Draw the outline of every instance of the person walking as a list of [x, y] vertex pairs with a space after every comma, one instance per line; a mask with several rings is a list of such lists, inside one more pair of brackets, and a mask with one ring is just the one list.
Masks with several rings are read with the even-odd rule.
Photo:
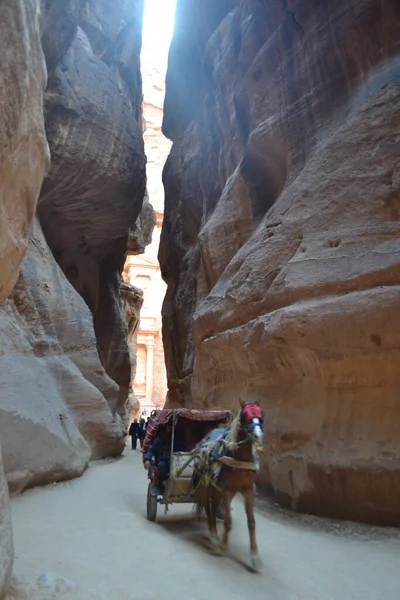
[[132, 446], [132, 450], [136, 450], [137, 444], [137, 440], [139, 436], [139, 424], [136, 418], [134, 420], [131, 424], [128, 432], [131, 437]]

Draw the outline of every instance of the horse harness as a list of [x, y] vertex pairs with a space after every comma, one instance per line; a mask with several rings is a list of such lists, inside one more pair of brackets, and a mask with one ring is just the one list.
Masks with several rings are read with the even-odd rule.
[[234, 469], [238, 469], [254, 471], [258, 471], [258, 467], [255, 462], [245, 461], [241, 461], [228, 456], [225, 456], [218, 459], [218, 463], [219, 462], [228, 467]]

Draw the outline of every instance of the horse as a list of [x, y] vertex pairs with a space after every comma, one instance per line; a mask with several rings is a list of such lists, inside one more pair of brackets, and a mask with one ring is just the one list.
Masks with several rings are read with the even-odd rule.
[[[247, 519], [250, 541], [251, 565], [253, 570], [260, 571], [262, 564], [258, 551], [255, 529], [254, 507], [256, 464], [253, 450], [260, 451], [263, 447], [263, 413], [258, 404], [253, 402], [241, 403], [242, 407], [237, 416], [233, 421], [227, 435], [227, 445], [229, 449], [226, 456], [220, 457], [219, 462], [223, 464], [215, 484], [200, 479], [196, 492], [199, 509], [204, 509], [207, 517], [211, 547], [212, 552], [219, 555], [228, 548], [229, 536], [232, 527], [231, 512], [231, 503], [236, 494], [240, 493], [243, 497]], [[224, 528], [222, 541], [219, 540], [217, 529], [217, 514], [222, 501]]]

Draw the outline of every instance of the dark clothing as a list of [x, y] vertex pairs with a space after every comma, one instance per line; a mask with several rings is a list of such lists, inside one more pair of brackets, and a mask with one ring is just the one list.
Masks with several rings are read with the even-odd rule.
[[[153, 457], [157, 465], [159, 460], [164, 459], [169, 461], [171, 454], [171, 436], [163, 434], [156, 436], [145, 455], [145, 461], [150, 461]], [[184, 446], [180, 440], [175, 436], [174, 442], [174, 446], [173, 451], [176, 452], [184, 451], [185, 450]]]
[[164, 485], [164, 483], [168, 478], [169, 477], [170, 465], [169, 461], [165, 460], [161, 460], [157, 463], [158, 473], [158, 486], [162, 489]]
[[[162, 490], [165, 480], [169, 477], [170, 467], [171, 443], [169, 436], [158, 435], [151, 444], [145, 456], [145, 461], [151, 461], [153, 458], [158, 470], [158, 485]], [[177, 443], [175, 439], [174, 446], [174, 451], [177, 451]]]
[[130, 432], [128, 432], [130, 436], [136, 435], [137, 437], [139, 430], [139, 423], [135, 422], [133, 422], [130, 426], [129, 431]]
[[157, 436], [152, 443], [149, 448], [145, 456], [145, 461], [150, 461], [154, 458], [156, 465], [161, 460], [170, 460], [170, 449], [171, 451], [170, 441], [165, 438], [161, 436]]
[[133, 422], [130, 426], [128, 434], [131, 436], [132, 448], [136, 450], [137, 445], [137, 441], [139, 433], [139, 423], [135, 422]]

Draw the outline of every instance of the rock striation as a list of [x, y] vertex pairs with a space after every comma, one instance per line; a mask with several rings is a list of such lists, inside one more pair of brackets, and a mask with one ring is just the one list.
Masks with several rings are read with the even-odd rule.
[[397, 492], [400, 482], [400, 351], [397, 331], [400, 290], [400, 114], [399, 43], [400, 5], [395, 1], [354, 0], [334, 3], [267, 0], [223, 0], [217, 5], [210, 1], [178, 0], [175, 32], [169, 56], [163, 129], [174, 144], [164, 169], [165, 215], [159, 257], [168, 289], [163, 311], [163, 330], [169, 386], [169, 405], [238, 407], [239, 397], [259, 400], [265, 412], [266, 444], [260, 483], [282, 501], [296, 509], [338, 517], [399, 525], [400, 515]]
[[0, 183], [0, 305], [0, 378], [3, 386], [0, 401], [0, 432], [3, 458], [0, 462], [0, 597], [10, 577], [13, 553], [8, 488], [17, 493], [30, 486], [81, 475], [91, 458], [119, 455], [124, 447], [124, 421], [128, 403], [131, 363], [128, 346], [124, 302], [121, 296], [121, 277], [128, 241], [140, 249], [148, 243], [154, 214], [147, 204], [142, 212], [146, 178], [142, 126], [140, 56], [143, 0], [2, 0], [0, 7]]
[[32, 229], [27, 255], [22, 263], [19, 279], [10, 297], [0, 309], [0, 370], [2, 385], [2, 398], [0, 404], [0, 434], [3, 445], [3, 462], [11, 492], [20, 492], [27, 487], [70, 478], [82, 474], [90, 459], [120, 454], [125, 446], [121, 420], [115, 412], [118, 399], [118, 386], [105, 373], [98, 356], [91, 314], [84, 301], [68, 282], [56, 263], [45, 241], [37, 219]]
[[[118, 412], [123, 418], [130, 380], [130, 365], [126, 326], [120, 292], [120, 284], [129, 231], [133, 227], [141, 211], [146, 182], [145, 169], [146, 160], [141, 129], [142, 112], [141, 105], [142, 100], [140, 64], [141, 31], [143, 0], [119, 0], [111, 4], [108, 0], [68, 1], [67, 6], [61, 1], [51, 4], [49, 17], [44, 22], [44, 45], [49, 72], [45, 103], [46, 132], [52, 158], [49, 172], [44, 182], [39, 200], [38, 213], [46, 239], [56, 259], [70, 282], [86, 301], [92, 313], [100, 359], [107, 373], [119, 386]], [[59, 29], [52, 24], [65, 22], [65, 49], [61, 52]]]
[[[39, 4], [37, 0], [4, 0], [0, 6], [0, 200], [0, 305], [8, 295], [17, 281], [19, 265], [26, 251], [26, 240], [45, 172], [48, 165], [48, 147], [45, 135], [42, 104], [46, 79], [46, 72], [39, 31]], [[4, 474], [0, 449], [0, 597], [8, 583], [11, 573], [13, 557], [13, 546], [8, 491]]]
[[125, 315], [128, 331], [128, 345], [130, 354], [131, 370], [131, 380], [129, 394], [129, 412], [132, 413], [139, 407], [137, 398], [134, 391], [134, 383], [137, 367], [137, 338], [140, 320], [140, 314], [144, 297], [143, 290], [129, 283], [124, 269], [124, 280], [121, 286], [122, 293], [125, 309]]
[[2, 92], [0, 98], [0, 182], [0, 304], [9, 295], [17, 279], [19, 265], [26, 251], [26, 240], [30, 224], [34, 215], [38, 196], [49, 160], [48, 147], [45, 134], [43, 112], [43, 101], [46, 82], [46, 69], [39, 34], [39, 5], [37, 0], [21, 1], [4, 0], [0, 8], [1, 51], [0, 56], [0, 83]]

